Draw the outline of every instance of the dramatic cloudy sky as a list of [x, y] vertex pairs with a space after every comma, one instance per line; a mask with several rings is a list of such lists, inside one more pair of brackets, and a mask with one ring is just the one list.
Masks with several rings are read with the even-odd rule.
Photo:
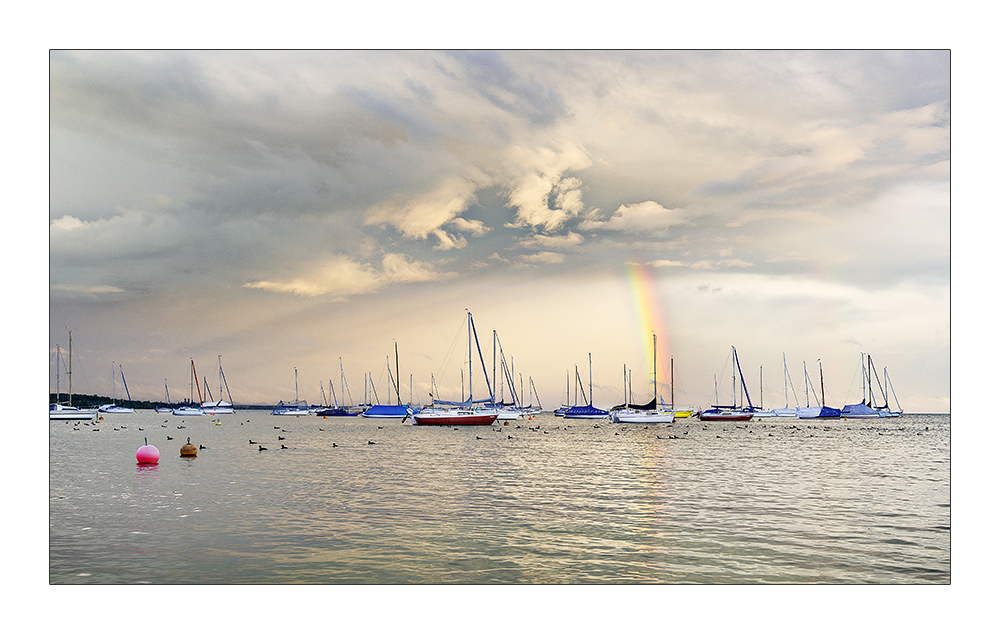
[[187, 395], [189, 358], [216, 389], [219, 354], [236, 403], [272, 403], [293, 398], [296, 367], [302, 397], [318, 403], [320, 382], [340, 384], [340, 358], [356, 402], [365, 372], [371, 372], [383, 403], [387, 392], [386, 359], [398, 344], [404, 396], [426, 397], [432, 373], [442, 397], [458, 397], [465, 356], [465, 310], [472, 311], [489, 366], [494, 328], [526, 386], [530, 377], [547, 409], [565, 401], [567, 374], [578, 367], [585, 385], [592, 354], [595, 405], [606, 407], [622, 401], [623, 366], [629, 367], [636, 397], [648, 397], [652, 330], [657, 333], [660, 390], [668, 390], [668, 356], [674, 356], [676, 403], [704, 407], [716, 398], [732, 401], [730, 346], [736, 346], [753, 398], [759, 397], [762, 365], [765, 407], [783, 406], [782, 354], [802, 401], [804, 362], [817, 392], [821, 358], [828, 405], [860, 400], [859, 360], [863, 351], [888, 372], [899, 401], [906, 411], [950, 412], [950, 54], [946, 51], [586, 51], [81, 52], [57, 50], [50, 53], [49, 384], [55, 390], [55, 350], [73, 331], [75, 392], [109, 394], [112, 363], [122, 365], [133, 398], [161, 399], [166, 379], [175, 398]]

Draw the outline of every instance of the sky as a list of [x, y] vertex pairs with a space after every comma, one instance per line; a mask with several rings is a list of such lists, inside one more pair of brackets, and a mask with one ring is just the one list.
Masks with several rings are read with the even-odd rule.
[[[650, 398], [654, 332], [658, 393], [670, 399], [670, 357], [676, 405], [699, 407], [732, 401], [732, 347], [736, 348], [752, 401], [769, 408], [784, 406], [787, 363], [791, 404], [805, 404], [805, 376], [832, 406], [861, 401], [861, 353], [888, 372], [897, 401], [908, 412], [951, 412], [951, 53], [947, 50], [366, 50], [80, 51], [49, 51], [48, 389], [56, 391], [56, 345], [64, 354], [73, 333], [73, 391], [111, 395], [111, 368], [120, 364], [133, 399], [163, 399], [165, 381], [174, 400], [188, 396], [190, 359], [217, 399], [219, 355], [235, 403], [271, 404], [294, 398], [296, 370], [300, 397], [317, 404], [332, 382], [341, 396], [341, 362], [354, 403], [360, 401], [368, 372], [382, 403], [391, 397], [386, 369], [398, 347], [402, 399], [427, 402], [432, 376], [441, 399], [468, 394], [467, 312], [471, 310], [486, 364], [492, 374], [495, 330], [519, 386], [532, 384], [547, 410], [566, 402], [577, 372], [599, 408], [622, 403], [629, 375], [634, 401]], [[476, 356], [472, 389], [478, 398], [486, 393]]]

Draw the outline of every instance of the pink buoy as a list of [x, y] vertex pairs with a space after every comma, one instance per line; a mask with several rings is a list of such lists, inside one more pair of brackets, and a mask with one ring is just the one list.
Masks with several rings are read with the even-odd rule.
[[[158, 463], [159, 455], [158, 449], [154, 446], [147, 444], [145, 444], [137, 450], [136, 455], [137, 462], [141, 464], [154, 464]], [[145, 438], [143, 442], [148, 442]]]

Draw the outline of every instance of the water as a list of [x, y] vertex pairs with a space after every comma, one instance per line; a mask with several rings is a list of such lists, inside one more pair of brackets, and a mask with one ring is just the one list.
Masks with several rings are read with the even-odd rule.
[[[107, 415], [95, 424], [50, 421], [50, 584], [946, 584], [951, 582], [950, 499], [950, 418], [945, 415], [907, 415], [900, 419], [837, 421], [766, 420], [735, 424], [678, 419], [673, 425], [616, 425], [606, 421], [569, 421], [547, 414], [491, 427], [416, 427], [393, 420], [276, 417], [256, 410], [217, 417], [179, 417], [149, 412]], [[161, 451], [157, 466], [137, 466], [134, 453], [145, 437]], [[178, 451], [188, 437], [203, 448], [196, 458], [181, 458]]]

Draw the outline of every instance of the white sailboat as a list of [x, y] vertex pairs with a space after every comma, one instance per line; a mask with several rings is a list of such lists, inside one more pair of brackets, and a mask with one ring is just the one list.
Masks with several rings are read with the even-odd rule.
[[613, 409], [610, 413], [611, 420], [617, 423], [672, 423], [675, 417], [675, 412], [660, 406], [657, 402], [656, 355], [656, 336], [653, 332], [653, 398], [649, 405], [643, 406], [631, 405], [618, 409]]
[[97, 414], [97, 409], [83, 409], [72, 406], [72, 337], [70, 331], [69, 338], [69, 363], [67, 374], [69, 381], [69, 390], [66, 403], [60, 403], [60, 360], [61, 352], [58, 344], [56, 351], [56, 401], [49, 406], [49, 420], [94, 420]]
[[[202, 412], [207, 415], [234, 414], [232, 399], [224, 374], [221, 361], [221, 354], [218, 358], [219, 382], [219, 392], [220, 400], [216, 401], [210, 400], [201, 403]], [[223, 387], [225, 387], [227, 395], [231, 399], [227, 402], [221, 398]], [[211, 399], [211, 395], [209, 391], [209, 398]]]
[[274, 407], [271, 413], [273, 415], [282, 415], [301, 416], [308, 415], [312, 412], [305, 401], [299, 399], [298, 392], [298, 381], [297, 368], [293, 368], [295, 377], [295, 400], [291, 403], [285, 403], [281, 401]]
[[[190, 366], [190, 391], [188, 404], [180, 406], [172, 410], [172, 415], [185, 416], [200, 416], [204, 414], [201, 408], [193, 403], [201, 403], [201, 399], [200, 386], [198, 386], [195, 365], [193, 359], [191, 359]], [[196, 386], [198, 390], [198, 401], [194, 401], [194, 393]]]
[[[468, 359], [469, 367], [469, 397], [460, 401], [442, 401], [434, 398], [432, 405], [416, 411], [409, 409], [414, 425], [490, 425], [498, 419], [498, 410], [495, 406], [496, 400], [476, 334], [472, 313], [467, 310], [467, 320], [469, 351]], [[489, 394], [489, 399], [475, 400], [473, 396], [473, 364], [472, 345], [474, 341], [478, 351], [483, 373]], [[464, 396], [464, 376], [463, 378], [463, 398]]]
[[796, 404], [796, 408], [790, 408], [788, 400], [788, 388], [791, 381], [790, 376], [788, 372], [785, 354], [783, 353], [784, 390], [785, 394], [785, 404], [784, 408], [776, 408], [771, 411], [778, 417], [796, 417], [799, 403], [798, 404], [797, 395], [794, 391], [794, 386], [792, 391]]
[[167, 381], [165, 378], [165, 396], [167, 405], [165, 406], [155, 408], [156, 413], [171, 413], [173, 409], [170, 402], [169, 392], [167, 386]]
[[116, 391], [115, 380], [114, 363], [112, 363], [112, 403], [104, 405], [98, 408], [98, 411], [102, 413], [134, 413], [134, 409], [131, 405], [131, 400], [121, 365], [119, 363], [119, 372], [121, 376], [124, 391], [129, 401], [130, 406], [118, 405], [115, 400], [116, 396], [115, 389]]

